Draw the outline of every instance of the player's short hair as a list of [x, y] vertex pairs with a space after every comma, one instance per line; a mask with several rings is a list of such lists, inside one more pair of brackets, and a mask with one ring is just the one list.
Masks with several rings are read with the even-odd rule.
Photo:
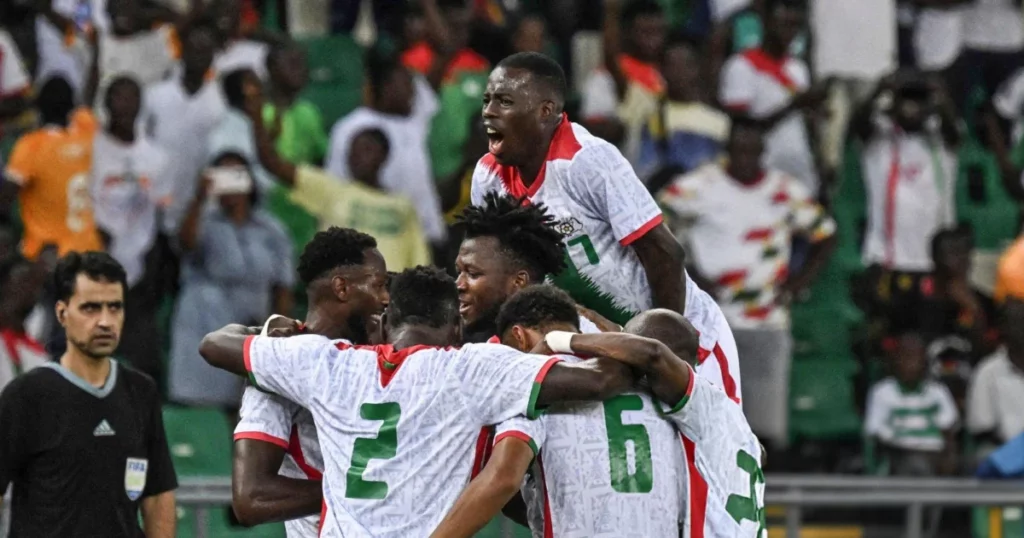
[[75, 97], [74, 90], [66, 78], [58, 75], [47, 79], [40, 89], [35, 99], [36, 107], [40, 113], [43, 123], [52, 124], [63, 124], [75, 107]]
[[392, 277], [390, 287], [390, 300], [386, 317], [388, 326], [393, 327], [404, 325], [424, 325], [435, 328], [440, 328], [460, 322], [458, 292], [454, 279], [442, 269], [430, 266], [418, 266], [406, 270]]
[[256, 76], [252, 70], [243, 68], [231, 71], [224, 76], [221, 83], [222, 90], [225, 96], [227, 103], [233, 108], [241, 110], [245, 105], [244, 81], [249, 76]]
[[84, 274], [90, 279], [96, 281], [121, 284], [123, 291], [127, 291], [127, 277], [125, 269], [108, 253], [96, 251], [89, 251], [85, 252], [70, 252], [58, 261], [53, 276], [54, 289], [58, 300], [66, 302], [74, 295], [76, 281], [79, 274]]
[[654, 0], [632, 0], [623, 7], [621, 17], [621, 23], [623, 27], [629, 27], [638, 18], [642, 16], [660, 16], [664, 13], [659, 3]]
[[463, 228], [466, 238], [489, 237], [496, 238], [504, 255], [529, 273], [532, 280], [539, 282], [547, 275], [558, 275], [566, 266], [562, 243], [562, 234], [556, 230], [554, 217], [548, 212], [544, 204], [534, 203], [524, 205], [521, 198], [489, 192], [485, 197], [483, 206], [468, 206], [457, 219], [457, 225]]
[[568, 90], [566, 77], [563, 69], [555, 60], [544, 54], [533, 52], [519, 52], [505, 58], [499, 62], [498, 67], [509, 69], [519, 69], [529, 72], [535, 80], [546, 86], [554, 93], [560, 104], [564, 104]]
[[385, 157], [390, 154], [391, 148], [390, 142], [387, 136], [382, 129], [374, 127], [365, 129], [358, 132], [351, 138], [354, 140], [361, 136], [369, 136], [376, 142], [381, 145], [384, 151]]
[[521, 325], [528, 328], [538, 329], [555, 324], [569, 324], [579, 332], [579, 316], [574, 302], [567, 293], [551, 285], [542, 284], [528, 286], [516, 293], [502, 305], [496, 321], [496, 327], [498, 335], [503, 335], [511, 327], [515, 325]]
[[142, 95], [141, 87], [136, 80], [128, 76], [116, 76], [109, 84], [104, 95], [103, 103], [107, 113], [112, 110], [113, 97], [115, 93], [124, 89], [133, 89], [139, 94], [140, 100]]
[[377, 241], [371, 236], [353, 229], [332, 226], [326, 230], [317, 232], [309, 243], [305, 247], [300, 257], [297, 270], [301, 281], [307, 286], [319, 278], [340, 267], [362, 265], [365, 261], [365, 250], [377, 248]]
[[680, 358], [691, 363], [696, 363], [699, 344], [699, 333], [687, 319], [679, 313], [666, 309], [653, 309], [639, 314], [630, 320], [622, 330], [627, 333], [645, 337], [661, 342]]

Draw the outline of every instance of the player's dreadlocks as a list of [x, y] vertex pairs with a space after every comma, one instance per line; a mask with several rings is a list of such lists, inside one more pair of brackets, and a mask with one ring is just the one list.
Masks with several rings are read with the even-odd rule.
[[465, 238], [496, 237], [504, 254], [517, 265], [528, 272], [532, 281], [541, 283], [546, 275], [556, 275], [566, 268], [560, 233], [554, 228], [555, 220], [543, 204], [523, 204], [522, 200], [511, 196], [492, 193], [485, 196], [484, 205], [468, 207], [458, 218], [457, 224], [465, 229]]
[[574, 302], [567, 293], [553, 286], [542, 284], [527, 287], [512, 296], [501, 308], [496, 323], [498, 334], [503, 335], [512, 325], [520, 325], [534, 329], [541, 329], [552, 324], [567, 324], [579, 331], [579, 317]]
[[338, 267], [363, 264], [365, 260], [364, 251], [376, 247], [377, 243], [373, 237], [349, 228], [332, 227], [317, 233], [304, 249], [299, 259], [298, 272], [301, 281], [307, 286], [312, 282]]
[[391, 328], [406, 324], [420, 324], [435, 328], [439, 328], [459, 322], [459, 310], [458, 293], [454, 279], [443, 270], [435, 267], [418, 266], [396, 274], [391, 278], [390, 293], [391, 298], [387, 314], [387, 323]]

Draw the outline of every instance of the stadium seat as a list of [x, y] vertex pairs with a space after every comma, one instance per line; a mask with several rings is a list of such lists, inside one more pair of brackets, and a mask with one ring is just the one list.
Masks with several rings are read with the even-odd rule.
[[790, 422], [791, 435], [802, 438], [816, 440], [844, 438], [860, 434], [861, 421], [855, 407], [852, 378], [859, 366], [853, 361], [806, 360], [793, 362], [791, 375], [790, 398], [791, 405]]
[[1020, 218], [1020, 208], [1003, 187], [1001, 172], [994, 156], [976, 141], [970, 141], [964, 144], [959, 154], [959, 169], [956, 190], [956, 213], [959, 221], [970, 223], [974, 232], [975, 245], [978, 249], [991, 251], [1000, 250], [1016, 237]]
[[173, 406], [164, 406], [163, 417], [167, 438], [175, 468], [179, 477], [231, 477], [232, 429], [224, 412], [215, 408], [192, 408]]
[[340, 118], [361, 104], [363, 95], [363, 49], [348, 35], [341, 34], [302, 40], [307, 52], [310, 82], [301, 96], [310, 101], [320, 109], [324, 124], [328, 129]]

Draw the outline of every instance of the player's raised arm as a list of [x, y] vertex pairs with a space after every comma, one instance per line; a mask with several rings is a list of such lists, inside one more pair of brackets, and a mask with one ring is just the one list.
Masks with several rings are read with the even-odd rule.
[[597, 355], [615, 360], [647, 372], [650, 376], [652, 389], [657, 398], [669, 404], [674, 404], [683, 400], [691, 390], [693, 372], [690, 362], [695, 359], [698, 337], [694, 328], [680, 314], [664, 309], [647, 311], [631, 320], [625, 329], [626, 333], [583, 334], [549, 333], [545, 340], [553, 350], [586, 355]]
[[245, 345], [248, 338], [259, 333], [259, 329], [237, 324], [231, 324], [206, 335], [200, 343], [199, 354], [212, 366], [243, 377], [248, 375], [245, 364]]
[[536, 388], [537, 394], [534, 404], [536, 410], [558, 403], [576, 401], [603, 401], [618, 395], [632, 388], [635, 382], [631, 368], [622, 362], [604, 358], [598, 358], [575, 363], [556, 362]]

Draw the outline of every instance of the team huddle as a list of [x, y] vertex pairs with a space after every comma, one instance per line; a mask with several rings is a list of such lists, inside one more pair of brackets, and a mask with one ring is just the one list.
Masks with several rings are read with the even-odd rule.
[[425, 266], [390, 275], [372, 237], [354, 230], [334, 228], [318, 233], [303, 251], [298, 270], [310, 297], [305, 321], [274, 316], [262, 327], [229, 326], [206, 336], [199, 351], [211, 365], [248, 378], [235, 435], [234, 510], [245, 524], [285, 520], [289, 536], [471, 537], [501, 511], [540, 537], [766, 537], [760, 446], [742, 414], [735, 343], [718, 305], [684, 275], [681, 248], [662, 224], [658, 206], [618, 150], [564, 117], [565, 78], [557, 64], [539, 54], [514, 54], [491, 73], [484, 96], [483, 118], [490, 143], [473, 176], [472, 205], [459, 217], [464, 236], [456, 262], [458, 278]]

